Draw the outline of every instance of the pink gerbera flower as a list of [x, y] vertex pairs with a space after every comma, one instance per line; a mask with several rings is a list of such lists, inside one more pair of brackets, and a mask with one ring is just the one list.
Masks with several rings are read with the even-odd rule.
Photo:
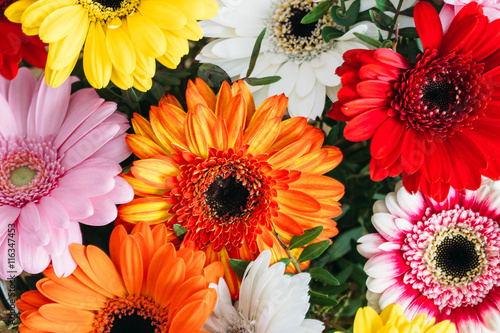
[[118, 174], [122, 171], [119, 163], [130, 154], [124, 139], [129, 126], [126, 116], [116, 111], [116, 104], [99, 98], [94, 89], [82, 89], [71, 95], [71, 84], [75, 79], [69, 79], [57, 88], [48, 87], [43, 78], [37, 82], [29, 70], [22, 68], [12, 82], [0, 77], [0, 193], [0, 278], [4, 279], [20, 274], [22, 270], [32, 273], [42, 272], [52, 260], [56, 275], [70, 275], [76, 266], [68, 250], [68, 244], [82, 242], [78, 221], [90, 225], [103, 225], [114, 220], [117, 214], [116, 204], [128, 202], [134, 197], [130, 186]]
[[408, 317], [413, 318], [422, 313], [439, 321], [448, 320], [456, 324], [458, 332], [485, 333], [500, 332], [500, 183], [483, 177], [481, 187], [475, 191], [466, 190], [460, 191], [451, 188], [446, 199], [440, 203], [418, 192], [412, 195], [399, 183], [395, 192], [388, 194], [384, 201], [378, 201], [374, 206], [373, 224], [378, 232], [360, 237], [358, 249], [361, 254], [369, 259], [365, 266], [365, 270], [368, 275], [367, 281], [369, 305], [376, 308], [384, 308], [392, 303], [400, 303]]

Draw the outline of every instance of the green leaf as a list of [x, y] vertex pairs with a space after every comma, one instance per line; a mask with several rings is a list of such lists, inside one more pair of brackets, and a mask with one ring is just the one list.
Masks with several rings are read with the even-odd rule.
[[268, 77], [255, 78], [249, 77], [245, 78], [245, 81], [249, 84], [253, 86], [266, 85], [268, 85], [279, 81], [282, 78], [279, 76], [266, 76]]
[[380, 42], [373, 38], [363, 34], [354, 32], [353, 34], [359, 39], [364, 42], [377, 48], [378, 48], [381, 46], [381, 42]]
[[326, 284], [333, 285], [339, 285], [340, 283], [333, 275], [323, 268], [319, 267], [314, 267], [309, 270], [309, 273], [313, 279], [317, 280]]
[[283, 262], [285, 265], [285, 267], [288, 267], [289, 263], [290, 265], [291, 259], [289, 258], [283, 258], [278, 261], [276, 262]]
[[319, 292], [314, 291], [310, 290], [309, 292], [310, 298], [310, 303], [325, 306], [334, 306], [338, 304], [338, 301], [329, 297], [326, 295]]
[[229, 259], [229, 263], [234, 272], [240, 277], [242, 278], [248, 265], [251, 261], [240, 260], [236, 259]]
[[389, 11], [395, 13], [397, 10], [390, 0], [376, 0], [376, 4], [377, 8], [384, 12], [387, 11]]
[[334, 145], [334, 144], [336, 141], [340, 132], [340, 126], [337, 122], [331, 129], [325, 140], [325, 145], [330, 146]]
[[360, 0], [355, 0], [348, 9], [345, 14], [341, 7], [337, 6], [333, 6], [330, 11], [330, 14], [334, 22], [342, 26], [347, 27], [354, 24], [358, 18], [360, 7]]
[[384, 40], [381, 44], [380, 48], [392, 48], [393, 44], [394, 43], [390, 40]]
[[331, 261], [334, 261], [342, 257], [346, 254], [351, 250], [350, 240], [352, 239], [356, 240], [360, 238], [364, 230], [362, 226], [356, 228], [350, 229], [339, 234], [339, 236], [335, 237], [334, 242], [332, 246], [328, 251], [328, 255]]
[[373, 23], [379, 28], [383, 30], [388, 30], [391, 28], [390, 27], [394, 26], [394, 22], [392, 18], [381, 11], [377, 8], [374, 8], [370, 9], [370, 15]]
[[407, 38], [419, 38], [416, 28], [412, 27], [408, 27], [406, 28], [400, 28], [399, 31], [399, 35], [404, 37]]
[[253, 48], [250, 61], [248, 71], [247, 69], [246, 77], [249, 77], [254, 69], [258, 56], [260, 52], [261, 45], [266, 32], [267, 27], [266, 29], [265, 27], [261, 32], [257, 38]]
[[317, 21], [326, 14], [327, 14], [330, 7], [331, 2], [329, 1], [324, 1], [311, 10], [308, 14], [303, 17], [300, 23], [304, 24], [308, 24], [313, 23]]
[[321, 34], [324, 41], [327, 43], [332, 40], [336, 38], [340, 37], [344, 35], [344, 32], [341, 31], [335, 28], [327, 26], [325, 26], [322, 30]]
[[187, 232], [187, 231], [186, 227], [183, 227], [179, 224], [174, 224], [173, 227], [173, 229], [177, 237], [180, 237]]
[[310, 243], [311, 242], [319, 236], [323, 230], [323, 226], [318, 226], [318, 227], [311, 229], [305, 230], [303, 234], [299, 236], [293, 236], [288, 247], [290, 250], [304, 246]]
[[306, 247], [301, 254], [298, 260], [299, 263], [315, 259], [319, 257], [329, 246], [330, 244], [330, 240], [326, 240], [316, 243], [314, 243]]
[[349, 283], [341, 283], [343, 284], [332, 286], [327, 286], [321, 289], [323, 291], [322, 292], [326, 293], [330, 296], [338, 295], [339, 294], [345, 291], [349, 288], [351, 284]]
[[369, 11], [370, 10], [366, 10], [361, 12], [358, 14], [357, 22], [367, 21], [371, 21], [371, 17]]
[[231, 83], [231, 80], [228, 74], [221, 68], [215, 65], [211, 64], [202, 64], [198, 69], [197, 76], [203, 80], [216, 94], [224, 81]]

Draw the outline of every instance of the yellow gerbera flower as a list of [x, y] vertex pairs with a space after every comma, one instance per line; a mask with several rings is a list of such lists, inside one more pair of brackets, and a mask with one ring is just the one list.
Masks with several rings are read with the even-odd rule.
[[155, 70], [155, 58], [168, 68], [174, 68], [179, 64], [181, 57], [189, 52], [188, 40], [198, 40], [204, 35], [197, 21], [211, 18], [217, 15], [218, 6], [215, 0], [31, 0], [15, 1], [4, 13], [11, 22], [22, 23], [22, 30], [28, 35], [39, 35], [42, 41], [49, 44], [49, 49], [45, 76], [48, 84], [54, 87], [61, 85], [72, 71], [83, 47], [83, 66], [86, 77], [91, 85], [96, 88], [103, 88], [111, 81], [122, 89], [134, 87], [142, 91], [150, 90]]
[[409, 333], [413, 332], [424, 333], [456, 333], [455, 325], [448, 320], [442, 321], [435, 325], [435, 318], [431, 318], [428, 322], [425, 314], [419, 315], [411, 322], [406, 318], [400, 305], [394, 303], [387, 306], [379, 315], [372, 307], [363, 307], [358, 310], [355, 317], [353, 331], [355, 333]]
[[[293, 236], [303, 234], [305, 229], [323, 226], [323, 231], [314, 241], [325, 241], [339, 233], [332, 218], [341, 213], [338, 201], [344, 194], [344, 187], [338, 181], [323, 175], [339, 164], [343, 156], [337, 147], [322, 147], [324, 136], [321, 130], [307, 124], [306, 118], [297, 117], [282, 121], [288, 102], [284, 95], [270, 97], [256, 109], [249, 88], [241, 81], [234, 83], [232, 92], [230, 85], [224, 82], [217, 98], [210, 88], [198, 78], [195, 83], [190, 82], [186, 91], [187, 113], [172, 95], [162, 99], [158, 107], [151, 107], [149, 122], [137, 113], [132, 120], [135, 133], [127, 136], [127, 143], [140, 160], [134, 162], [130, 175], [123, 176], [132, 186], [136, 195], [134, 200], [119, 207], [119, 216], [123, 221], [133, 224], [143, 221], [153, 224], [166, 223], [172, 233], [175, 225], [186, 228], [182, 246], [206, 251], [208, 263], [222, 261], [226, 269], [225, 278], [233, 297], [237, 297], [239, 280], [229, 266], [229, 259], [255, 260], [261, 251], [271, 249], [274, 261], [288, 256], [279, 241], [288, 244]], [[303, 249], [294, 249], [294, 255], [298, 256]]]

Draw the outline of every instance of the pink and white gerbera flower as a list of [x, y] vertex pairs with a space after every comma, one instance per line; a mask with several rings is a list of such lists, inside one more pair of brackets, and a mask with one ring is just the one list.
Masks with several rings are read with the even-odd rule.
[[475, 191], [458, 191], [451, 189], [446, 199], [439, 203], [425, 196], [420, 192], [411, 195], [399, 183], [395, 191], [388, 194], [384, 201], [377, 201], [374, 206], [373, 224], [378, 232], [360, 237], [358, 249], [361, 254], [369, 259], [364, 268], [368, 276], [367, 282], [369, 306], [382, 309], [392, 303], [401, 303], [407, 317], [413, 318], [422, 313], [439, 321], [448, 320], [455, 323], [459, 332], [481, 333], [500, 332], [500, 196], [500, 183], [483, 178], [481, 187]]
[[78, 222], [96, 226], [107, 224], [115, 219], [117, 214], [116, 205], [130, 201], [133, 197], [133, 192], [127, 182], [117, 175], [122, 171], [119, 163], [130, 154], [124, 139], [129, 126], [126, 115], [116, 112], [116, 104], [99, 98], [94, 89], [82, 89], [71, 95], [71, 85], [75, 80], [70, 78], [57, 88], [48, 87], [43, 78], [37, 81], [28, 69], [20, 69], [17, 77], [10, 82], [0, 76], [0, 172], [0, 278], [5, 279], [18, 275], [24, 270], [30, 273], [38, 273], [44, 270], [51, 260], [56, 274], [66, 276], [72, 273], [76, 266], [68, 250], [68, 244], [83, 242]]

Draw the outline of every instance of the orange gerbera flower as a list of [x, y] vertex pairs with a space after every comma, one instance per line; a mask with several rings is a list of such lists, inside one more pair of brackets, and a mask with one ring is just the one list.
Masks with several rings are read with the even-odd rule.
[[[186, 229], [182, 246], [206, 251], [209, 263], [221, 260], [225, 267], [225, 277], [233, 297], [237, 297], [239, 281], [229, 265], [229, 258], [253, 260], [265, 249], [271, 249], [274, 262], [288, 255], [279, 243], [278, 235], [286, 245], [293, 236], [303, 234], [304, 230], [323, 225], [323, 231], [315, 241], [327, 240], [337, 234], [336, 223], [331, 219], [341, 213], [338, 201], [344, 193], [344, 186], [337, 181], [322, 175], [341, 163], [342, 155], [337, 147], [321, 147], [324, 139], [322, 131], [307, 124], [306, 117], [297, 117], [282, 121], [287, 105], [287, 98], [283, 95], [270, 97], [255, 110], [253, 98], [247, 86], [241, 81], [234, 83], [232, 91], [229, 84], [223, 83], [217, 99], [210, 88], [198, 78], [194, 83], [190, 82], [186, 91], [187, 113], [173, 96], [164, 97], [157, 107], [151, 107], [149, 122], [136, 113], [132, 121], [136, 134], [127, 135], [127, 142], [132, 150], [141, 160], [135, 161], [130, 174], [124, 177], [134, 189], [136, 196], [134, 200], [119, 207], [119, 217], [130, 224], [145, 221], [151, 224], [166, 223], [171, 233], [175, 224]], [[299, 248], [293, 255], [301, 254]]]
[[221, 263], [215, 263], [203, 268], [205, 261], [205, 253], [185, 248], [177, 251], [171, 243], [167, 243], [168, 235], [165, 225], [156, 226], [152, 231], [146, 223], [139, 223], [129, 236], [123, 226], [117, 226], [112, 233], [110, 241], [110, 258], [100, 249], [91, 245], [86, 247], [79, 244], [70, 244], [70, 251], [78, 266], [72, 275], [64, 278], [56, 276], [51, 266], [44, 271], [46, 276], [37, 283], [37, 290], [24, 293], [16, 304], [22, 313], [21, 318], [20, 332], [50, 332], [93, 333], [122, 332], [181, 333], [198, 332], [215, 306], [217, 297], [215, 289], [208, 288], [209, 283], [217, 281], [224, 273]]

